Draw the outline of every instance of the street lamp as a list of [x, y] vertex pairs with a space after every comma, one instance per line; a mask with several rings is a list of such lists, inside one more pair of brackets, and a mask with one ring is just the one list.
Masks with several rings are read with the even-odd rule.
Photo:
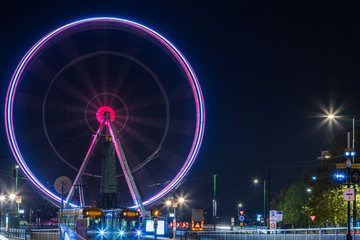
[[10, 200], [15, 200], [16, 196], [13, 192], [12, 194], [9, 195]]
[[[353, 132], [352, 141], [352, 149], [350, 146], [350, 132], [348, 132], [348, 133], [347, 149], [345, 149], [345, 156], [347, 159], [346, 163], [347, 173], [346, 184], [347, 182], [347, 188], [350, 188], [351, 181], [350, 178], [350, 174], [351, 162], [350, 157], [352, 157], [352, 161], [354, 164], [355, 160], [355, 120], [356, 116], [354, 114], [352, 117], [351, 115], [352, 121], [352, 128]], [[350, 201], [347, 201], [347, 233], [346, 238], [347, 240], [351, 240], [352, 236], [350, 232]], [[355, 196], [353, 203], [353, 219], [355, 219], [352, 226], [356, 227], [356, 191], [355, 184], [353, 188], [354, 190], [354, 198]], [[336, 117], [333, 115], [328, 115], [328, 119], [333, 119]], [[350, 116], [342, 116], [339, 118], [350, 118]]]
[[[173, 205], [172, 206], [174, 209], [173, 226], [173, 237], [175, 240], [176, 232], [176, 208], [179, 202], [181, 204], [180, 207], [181, 207], [180, 210], [180, 214], [179, 219], [181, 223], [182, 204], [182, 203], [186, 202], [184, 201], [186, 200], [182, 197], [177, 200], [171, 200], [173, 201], [168, 200], [165, 202], [167, 206]], [[181, 225], [181, 231], [182, 229], [182, 223]]]
[[306, 190], [309, 194], [310, 192], [311, 194], [312, 190], [311, 188], [307, 188]]
[[[263, 209], [264, 213], [263, 211], [264, 215], [264, 226], [266, 226], [266, 180], [263, 180], [264, 185], [263, 185], [264, 201], [264, 211]], [[253, 180], [253, 184], [257, 185], [258, 184], [260, 183], [260, 179], [256, 178], [254, 179]]]
[[[185, 199], [181, 197], [182, 198], [179, 198], [180, 207], [180, 211], [179, 220], [181, 224], [180, 228], [181, 232], [183, 229], [182, 214], [182, 210], [183, 206], [182, 205], [185, 201]], [[181, 240], [182, 238], [182, 232], [181, 234]]]

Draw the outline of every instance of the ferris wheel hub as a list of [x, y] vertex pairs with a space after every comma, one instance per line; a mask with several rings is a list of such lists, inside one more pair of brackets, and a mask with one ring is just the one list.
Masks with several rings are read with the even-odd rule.
[[109, 117], [112, 123], [115, 118], [115, 114], [112, 108], [107, 106], [103, 106], [99, 108], [96, 113], [96, 117], [99, 122], [102, 123], [106, 117]]

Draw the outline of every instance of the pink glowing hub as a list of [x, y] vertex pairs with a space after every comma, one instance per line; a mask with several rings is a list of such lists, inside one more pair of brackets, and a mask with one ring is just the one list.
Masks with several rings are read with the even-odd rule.
[[103, 106], [101, 107], [97, 110], [96, 115], [97, 120], [101, 123], [104, 121], [105, 117], [105, 113], [108, 112], [110, 115], [110, 120], [113, 121], [115, 117], [115, 113], [114, 113], [113, 109], [107, 106]]

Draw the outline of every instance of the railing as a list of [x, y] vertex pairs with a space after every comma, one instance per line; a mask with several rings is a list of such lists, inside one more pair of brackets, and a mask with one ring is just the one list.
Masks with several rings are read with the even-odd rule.
[[6, 228], [2, 227], [0, 229], [0, 234], [5, 237], [9, 238], [24, 239], [30, 239], [30, 237], [29, 232], [24, 229], [18, 229], [8, 228], [6, 231]]
[[59, 229], [34, 229], [30, 230], [22, 229], [17, 229], [9, 228], [7, 229], [2, 227], [1, 229], [0, 227], [0, 235], [5, 237], [8, 238], [14, 239], [37, 240], [59, 240]]
[[86, 239], [82, 237], [78, 234], [70, 229], [70, 228], [63, 224], [60, 224], [60, 238], [57, 239], [64, 240], [84, 240]]
[[59, 240], [59, 229], [32, 229], [31, 232], [31, 240]]
[[[347, 228], [311, 228], [307, 229], [279, 229], [275, 230], [259, 229], [244, 229], [237, 231], [177, 231], [176, 238], [179, 239], [189, 240], [194, 239], [199, 240], [203, 239], [210, 240], [214, 239], [219, 240], [346, 240]], [[356, 228], [351, 230], [353, 240], [360, 240], [360, 228]]]

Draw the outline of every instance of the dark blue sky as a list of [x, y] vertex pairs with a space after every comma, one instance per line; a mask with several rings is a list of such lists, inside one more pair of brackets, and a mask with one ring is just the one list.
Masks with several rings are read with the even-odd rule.
[[[319, 106], [320, 102], [327, 106], [333, 101], [335, 109], [344, 103], [342, 114], [359, 114], [360, 72], [360, 30], [359, 3], [352, 1], [332, 3], [328, 2], [274, 3], [266, 1], [247, 2], [234, 4], [226, 1], [216, 4], [210, 3], [135, 1], [122, 2], [115, 1], [60, 1], [54, 4], [50, 1], [24, 1], [2, 5], [0, 14], [1, 38], [0, 102], [4, 102], [7, 86], [18, 62], [31, 45], [46, 33], [66, 23], [86, 17], [111, 16], [137, 21], [154, 29], [172, 41], [189, 60], [201, 83], [206, 105], [206, 128], [202, 147], [189, 179], [195, 179], [184, 184], [180, 191], [189, 192], [189, 198], [198, 199], [204, 207], [210, 207], [212, 194], [212, 174], [218, 174], [219, 209], [234, 207], [241, 200], [251, 212], [262, 211], [262, 187], [255, 188], [249, 183], [253, 177], [265, 177], [269, 143], [271, 147], [272, 174], [272, 192], [278, 193], [281, 188], [292, 182], [302, 173], [316, 166], [316, 159], [323, 147], [323, 142], [333, 134], [325, 126], [319, 130], [315, 127], [321, 120], [314, 115], [324, 113]], [[0, 155], [10, 154], [2, 126], [0, 145]], [[5, 172], [11, 165], [3, 158]], [[343, 122], [344, 127], [350, 127], [349, 122]], [[0, 123], [4, 126], [2, 117]]]

